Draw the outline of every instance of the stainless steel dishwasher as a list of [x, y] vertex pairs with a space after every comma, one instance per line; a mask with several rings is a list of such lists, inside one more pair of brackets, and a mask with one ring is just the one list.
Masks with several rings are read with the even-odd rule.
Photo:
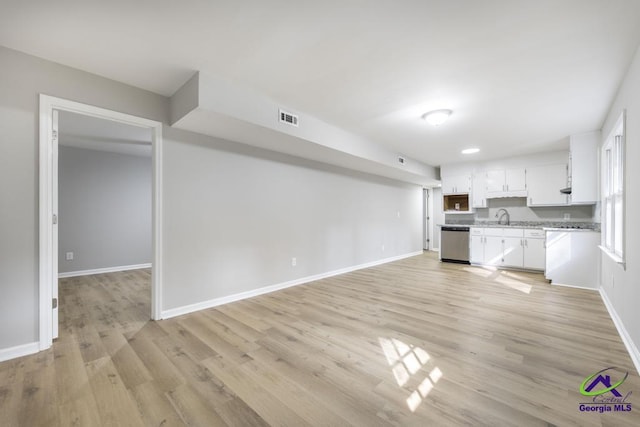
[[444, 262], [464, 263], [469, 264], [469, 242], [470, 228], [463, 226], [441, 226], [441, 260]]

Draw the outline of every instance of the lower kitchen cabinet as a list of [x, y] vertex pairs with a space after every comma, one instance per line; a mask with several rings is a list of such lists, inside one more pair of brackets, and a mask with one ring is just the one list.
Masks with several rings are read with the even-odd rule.
[[498, 228], [470, 228], [470, 260], [472, 264], [541, 270], [545, 269], [545, 246], [544, 231], [536, 229]]
[[503, 248], [502, 243], [502, 229], [490, 228], [492, 229], [478, 228], [470, 228], [470, 262], [473, 264], [491, 265], [496, 266], [501, 265], [502, 261]]
[[503, 251], [502, 238], [497, 236], [486, 236], [485, 239], [484, 252], [485, 250], [485, 257], [484, 264], [494, 266], [498, 266], [502, 265]]
[[470, 240], [470, 263], [475, 264], [484, 264], [484, 237], [481, 232], [481, 229], [475, 229], [480, 231], [480, 235], [474, 235], [473, 232], [474, 229], [471, 229]]
[[523, 241], [522, 237], [503, 237], [503, 254], [502, 265], [508, 267], [523, 267], [523, 260], [524, 254]]
[[524, 248], [523, 267], [529, 269], [544, 270], [545, 268], [546, 251], [545, 244], [545, 232], [542, 230], [529, 230], [525, 229], [524, 237]]
[[546, 234], [546, 244], [548, 256], [546, 260], [545, 275], [552, 283], [593, 289], [598, 289], [599, 265], [599, 256], [600, 232], [589, 230], [548, 230]]

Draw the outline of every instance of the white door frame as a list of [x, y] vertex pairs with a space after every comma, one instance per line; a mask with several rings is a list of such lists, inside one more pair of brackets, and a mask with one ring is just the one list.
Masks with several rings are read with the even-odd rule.
[[156, 121], [51, 96], [40, 94], [40, 109], [39, 124], [40, 128], [39, 149], [39, 315], [39, 346], [41, 351], [51, 347], [54, 335], [54, 320], [52, 302], [54, 286], [57, 290], [57, 257], [53, 258], [57, 252], [57, 224], [54, 224], [54, 215], [58, 216], [57, 207], [57, 178], [56, 174], [58, 163], [57, 153], [58, 139], [53, 134], [54, 110], [71, 112], [140, 127], [152, 129], [152, 193], [152, 252], [151, 318], [158, 321], [162, 315], [162, 155], [162, 123]]

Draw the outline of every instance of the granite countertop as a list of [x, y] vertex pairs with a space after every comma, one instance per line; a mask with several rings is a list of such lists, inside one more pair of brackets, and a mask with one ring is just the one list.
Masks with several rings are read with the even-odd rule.
[[[508, 225], [500, 224], [496, 221], [483, 221], [465, 222], [461, 221], [442, 224], [436, 224], [440, 227], [473, 227], [496, 228], [511, 228], [534, 229], [543, 229], [546, 231], [600, 231], [600, 223], [582, 222], [563, 222], [559, 221], [555, 222], [527, 221], [513, 221]], [[572, 227], [581, 227], [579, 228], [570, 228]]]

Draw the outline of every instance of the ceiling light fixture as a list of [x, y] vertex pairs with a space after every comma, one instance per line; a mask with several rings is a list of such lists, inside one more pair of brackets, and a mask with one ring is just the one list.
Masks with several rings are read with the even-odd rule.
[[481, 150], [478, 148], [469, 148], [461, 151], [462, 154], [474, 154], [479, 152]]
[[434, 126], [438, 126], [444, 123], [449, 117], [452, 113], [452, 110], [446, 109], [440, 109], [438, 110], [431, 111], [421, 115], [422, 119], [426, 121], [430, 124]]

